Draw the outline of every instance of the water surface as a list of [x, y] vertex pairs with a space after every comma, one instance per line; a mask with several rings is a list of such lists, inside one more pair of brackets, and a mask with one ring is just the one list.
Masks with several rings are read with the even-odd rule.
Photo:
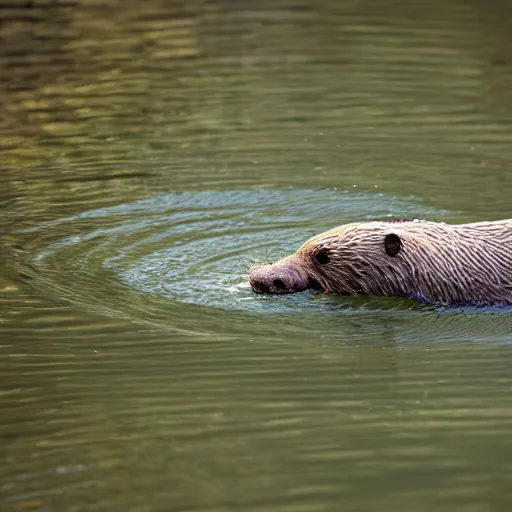
[[0, 501], [1, 510], [258, 511], [380, 510], [485, 512], [511, 509], [512, 317], [507, 309], [450, 309], [385, 298], [357, 298], [308, 293], [285, 297], [255, 296], [246, 285], [250, 264], [284, 256], [312, 235], [336, 225], [366, 219], [415, 218], [461, 222], [511, 217], [512, 77], [511, 9], [506, 2], [454, 1], [446, 2], [265, 0], [255, 3], [227, 0], [178, 2], [9, 2], [0, 7], [0, 145], [2, 149], [0, 203]]

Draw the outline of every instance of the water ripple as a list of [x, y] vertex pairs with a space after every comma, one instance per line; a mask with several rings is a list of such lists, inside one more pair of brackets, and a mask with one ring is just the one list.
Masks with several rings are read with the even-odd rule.
[[75, 233], [55, 241], [38, 255], [36, 262], [50, 272], [57, 265], [68, 272], [84, 270], [94, 279], [96, 271], [108, 272], [130, 289], [167, 300], [217, 308], [264, 312], [318, 307], [318, 300], [303, 298], [261, 298], [252, 294], [247, 285], [247, 275], [250, 264], [269, 258], [274, 259], [295, 250], [302, 242], [319, 231], [337, 225], [362, 219], [415, 216], [425, 211], [416, 201], [385, 197], [380, 194], [351, 194], [332, 191], [293, 190], [269, 191], [245, 191], [203, 192], [164, 195], [128, 204], [93, 210], [45, 224], [45, 231], [65, 224]]
[[[456, 220], [455, 216], [444, 211], [427, 208], [414, 198], [388, 197], [379, 193], [357, 193], [345, 190], [258, 190], [207, 191], [160, 195], [131, 203], [95, 209], [43, 223], [24, 232], [44, 239], [31, 263], [34, 281], [45, 293], [84, 306], [97, 313], [162, 327], [208, 335], [220, 332], [283, 341], [305, 330], [316, 329], [325, 343], [342, 339], [357, 343], [372, 339], [417, 342], [427, 339], [448, 340], [492, 340], [510, 341], [512, 322], [508, 315], [492, 310], [446, 310], [409, 301], [381, 298], [343, 297], [308, 292], [289, 296], [257, 296], [250, 290], [247, 279], [250, 266], [257, 262], [277, 259], [293, 251], [311, 236], [330, 227], [359, 220], [420, 217], [433, 219]], [[258, 331], [254, 334], [254, 322], [258, 323]], [[427, 324], [423, 323], [426, 314], [430, 317]], [[234, 313], [226, 317], [222, 310]]]

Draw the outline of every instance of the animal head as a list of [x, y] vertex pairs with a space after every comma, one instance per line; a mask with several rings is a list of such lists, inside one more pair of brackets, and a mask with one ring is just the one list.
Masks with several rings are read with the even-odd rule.
[[367, 222], [351, 224], [333, 229], [310, 239], [296, 252], [296, 256], [300, 259], [312, 281], [318, 283], [321, 288], [343, 294], [386, 295], [392, 291], [396, 294], [404, 294], [407, 290], [414, 265], [408, 264], [407, 255], [411, 245], [422, 245], [414, 240], [413, 235], [406, 229], [410, 222], [404, 223]]
[[385, 292], [383, 285], [385, 280], [392, 281], [393, 289], [404, 287], [403, 276], [399, 275], [403, 270], [410, 238], [404, 229], [405, 223], [368, 222], [351, 224], [335, 228], [312, 238], [305, 243], [292, 255], [271, 265], [261, 265], [251, 269], [250, 280], [253, 290], [260, 293], [291, 293], [309, 288], [322, 289], [344, 294], [381, 294]]

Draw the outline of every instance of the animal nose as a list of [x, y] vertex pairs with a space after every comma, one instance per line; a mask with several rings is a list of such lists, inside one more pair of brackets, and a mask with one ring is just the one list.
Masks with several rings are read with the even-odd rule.
[[282, 276], [276, 277], [263, 270], [258, 272], [251, 272], [250, 283], [253, 290], [257, 293], [285, 293], [289, 290], [290, 292], [294, 290], [293, 283], [290, 276]]
[[253, 290], [257, 293], [281, 293], [285, 292], [288, 287], [286, 283], [282, 279], [278, 278], [272, 280], [261, 276], [251, 276], [250, 283]]
[[251, 287], [255, 293], [274, 294], [292, 293], [305, 290], [308, 286], [309, 280], [305, 275], [289, 266], [279, 264], [279, 262], [273, 265], [264, 265], [255, 267], [251, 269], [249, 278]]

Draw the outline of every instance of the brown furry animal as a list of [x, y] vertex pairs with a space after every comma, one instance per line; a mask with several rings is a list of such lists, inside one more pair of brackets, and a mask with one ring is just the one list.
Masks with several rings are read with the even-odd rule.
[[455, 225], [423, 221], [369, 222], [356, 223], [338, 227], [310, 239], [292, 255], [271, 264], [255, 266], [250, 270], [250, 284], [255, 293], [293, 293], [312, 288], [348, 295], [369, 295], [407, 298], [448, 305], [467, 304], [485, 305], [512, 304], [512, 219], [500, 221]]

